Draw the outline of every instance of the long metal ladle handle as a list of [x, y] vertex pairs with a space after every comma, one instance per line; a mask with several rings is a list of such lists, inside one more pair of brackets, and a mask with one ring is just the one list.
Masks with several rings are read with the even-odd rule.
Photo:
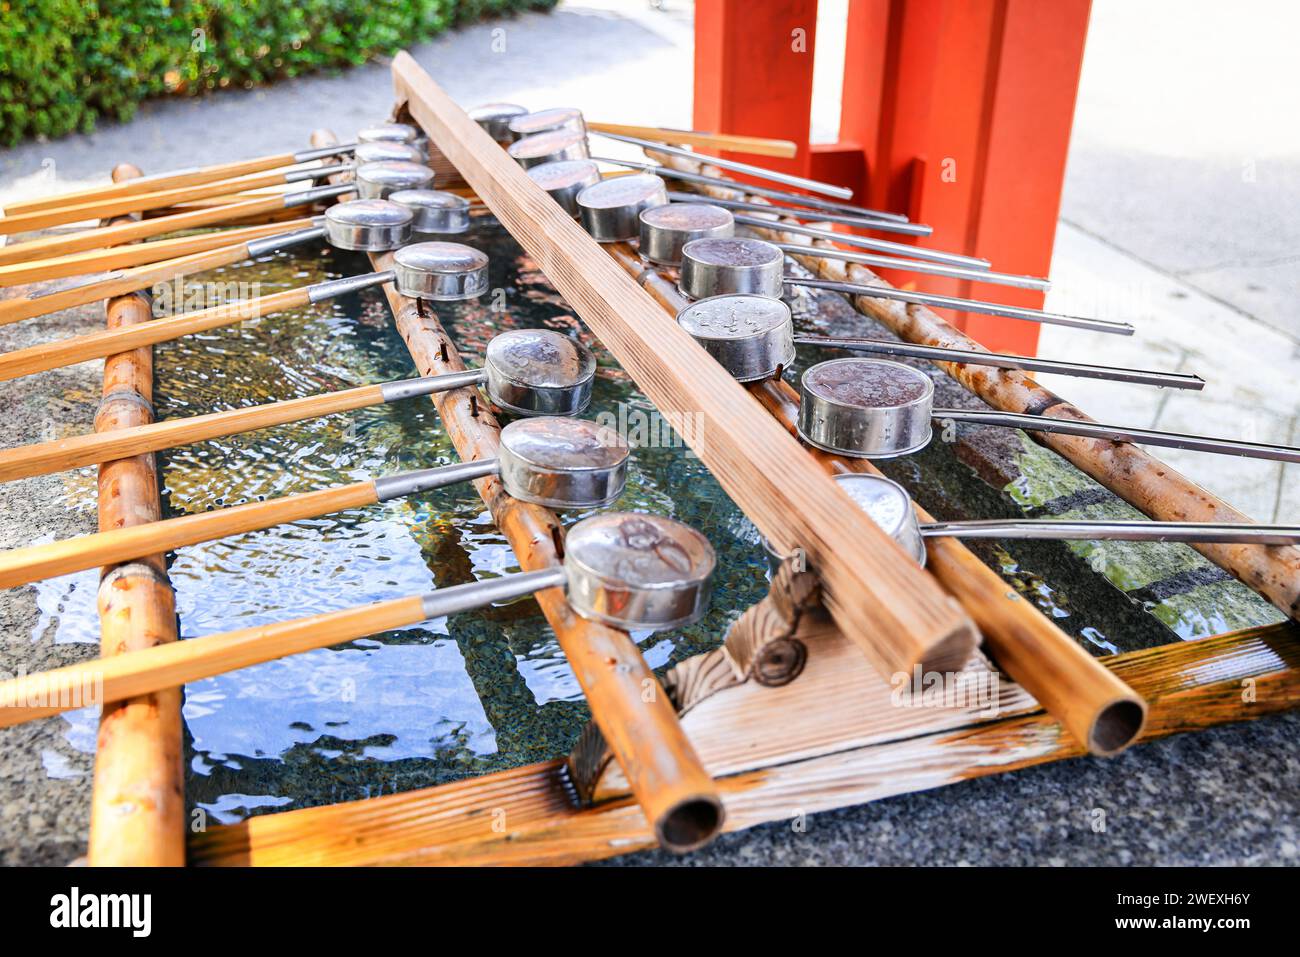
[[497, 602], [522, 597], [550, 587], [564, 587], [567, 583], [567, 572], [561, 565], [541, 570], [507, 575], [498, 578], [442, 588], [421, 597], [424, 614], [428, 619], [432, 619], [475, 609]]
[[954, 537], [978, 539], [1067, 540], [1108, 540], [1207, 543], [1243, 543], [1267, 545], [1285, 545], [1300, 544], [1300, 525], [1262, 525], [1250, 523], [1191, 523], [1136, 521], [1012, 520], [978, 520], [973, 521], [924, 523], [920, 526], [923, 537]]
[[1127, 427], [1016, 413], [933, 409], [932, 417], [939, 420], [1018, 428], [1023, 430], [1074, 435], [1117, 441], [1286, 462], [1300, 462], [1300, 448]]
[[310, 303], [316, 303], [395, 280], [396, 276], [393, 270], [384, 271], [341, 278], [311, 285], [307, 287]]
[[938, 361], [980, 365], [1031, 372], [1044, 372], [1079, 377], [1200, 391], [1206, 383], [1197, 375], [1112, 367], [970, 350], [912, 344], [889, 340], [853, 337], [796, 336], [793, 341], [798, 345], [840, 348], [849, 350]]
[[[778, 223], [757, 217], [732, 214], [737, 224], [789, 231], [814, 238], [828, 239], [892, 255], [909, 257], [910, 261], [924, 260], [944, 264], [959, 271], [937, 274], [995, 282], [988, 275], [1003, 276], [1007, 274], [990, 274], [991, 263], [985, 259], [889, 241], [838, 233], [794, 224]], [[834, 257], [837, 250], [791, 245], [805, 255]], [[1025, 288], [1046, 288], [1046, 281], [1035, 277], [1017, 276], [1018, 283], [1009, 283], [1029, 286]]]
[[249, 259], [255, 258], [323, 238], [327, 235], [323, 224], [314, 226], [286, 232], [250, 241], [245, 245]]
[[779, 172], [754, 165], [709, 155], [703, 155], [690, 150], [632, 136], [589, 130], [589, 134], [654, 150], [659, 152], [705, 162], [723, 169], [739, 172], [772, 182], [810, 191], [843, 200], [851, 199], [853, 195], [852, 189], [807, 178]]
[[[837, 213], [822, 210], [800, 209], [742, 200], [719, 198], [700, 193], [680, 192], [669, 190], [667, 195], [671, 202], [707, 203], [729, 209], [771, 214], [799, 219], [846, 225], [864, 229], [923, 237], [931, 235], [933, 228], [924, 224], [875, 219], [865, 216]], [[763, 220], [774, 225], [776, 220]]]
[[1052, 313], [1026, 308], [935, 294], [901, 290], [891, 287], [792, 277], [785, 277], [786, 285], [794, 285], [903, 302], [912, 304], [945, 308], [972, 313], [993, 315], [1122, 335], [1133, 335], [1135, 331], [1131, 324]]
[[[789, 255], [838, 260], [879, 268], [962, 279], [989, 284], [1045, 291], [1050, 290], [1051, 282], [1042, 278], [997, 272], [907, 258], [867, 254], [830, 247], [818, 247], [778, 242], [773, 244]], [[824, 238], [840, 241], [838, 234], [822, 232]], [[737, 217], [736, 221], [752, 221], [750, 217]]]
[[313, 204], [319, 200], [337, 197], [348, 193], [355, 192], [356, 188], [355, 183], [349, 182], [341, 184], [322, 186], [285, 193], [283, 202], [284, 208], [291, 208], [296, 206]]
[[382, 502], [497, 474], [499, 470], [499, 460], [494, 458], [454, 463], [450, 465], [401, 473], [376, 479], [373, 483], [378, 501]]
[[653, 163], [600, 156], [591, 156], [593, 161], [637, 170], [701, 185], [717, 186], [742, 194], [756, 195], [817, 211], [831, 211], [860, 217], [867, 228], [887, 229], [889, 224], [908, 225], [907, 217], [821, 200], [815, 197], [772, 189], [754, 184], [683, 171]]

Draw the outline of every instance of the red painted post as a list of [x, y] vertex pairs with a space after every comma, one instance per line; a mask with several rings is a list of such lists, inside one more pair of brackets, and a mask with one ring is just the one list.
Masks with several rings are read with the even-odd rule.
[[[696, 129], [788, 139], [800, 145], [799, 153], [792, 159], [762, 158], [762, 166], [807, 176], [811, 167], [809, 135], [817, 9], [817, 0], [701, 0], [695, 8], [695, 73], [693, 123]], [[754, 157], [723, 153], [744, 161], [754, 161]]]
[[[899, 209], [935, 228], [927, 244], [986, 257], [1001, 271], [1048, 275], [1091, 0], [852, 0], [846, 54], [841, 136], [864, 144], [868, 204]], [[991, 348], [1034, 354], [1040, 326], [1014, 320], [961, 314], [949, 316], [959, 327]], [[990, 298], [1017, 305], [1042, 306], [1042, 293], [933, 277], [919, 278], [895, 272], [888, 278], [929, 291]]]
[[[1091, 0], [854, 0], [850, 3], [839, 143], [812, 146], [783, 168], [851, 186], [862, 204], [904, 212], [936, 230], [923, 244], [988, 257], [998, 270], [1045, 276], [1049, 269]], [[751, 4], [730, 0], [701, 0], [696, 13], [696, 125], [700, 128], [778, 136], [807, 144], [816, 6], [812, 1]], [[1034, 354], [1040, 326], [1014, 320], [959, 314], [949, 318], [991, 348]], [[986, 298], [1019, 305], [1042, 306], [1042, 293], [895, 272], [887, 277], [896, 284], [930, 291]], [[791, 31], [806, 23], [807, 53], [791, 53]]]

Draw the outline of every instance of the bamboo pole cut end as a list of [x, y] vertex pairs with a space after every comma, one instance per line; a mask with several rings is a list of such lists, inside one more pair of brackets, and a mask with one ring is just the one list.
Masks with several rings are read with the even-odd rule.
[[1146, 725], [1148, 710], [1146, 702], [1140, 697], [1135, 695], [1112, 701], [1097, 712], [1087, 735], [1086, 741], [1089, 752], [1095, 756], [1104, 757], [1113, 757], [1125, 750], [1139, 738]]
[[684, 854], [707, 845], [721, 832], [725, 821], [725, 808], [715, 792], [690, 797], [679, 802], [662, 814], [653, 822], [656, 836], [661, 847], [678, 854]]

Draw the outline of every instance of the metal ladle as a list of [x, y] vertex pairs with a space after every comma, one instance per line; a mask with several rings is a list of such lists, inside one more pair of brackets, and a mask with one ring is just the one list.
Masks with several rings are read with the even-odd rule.
[[[681, 265], [682, 249], [686, 242], [708, 238], [733, 238], [734, 224], [771, 226], [770, 221], [744, 216], [736, 216], [729, 210], [711, 203], [671, 203], [667, 210], [684, 210], [678, 214], [668, 211], [643, 211], [639, 247], [645, 259], [664, 265]], [[794, 244], [771, 243], [787, 254], [853, 262], [877, 268], [891, 268], [905, 271], [1045, 291], [1051, 283], [1041, 278], [995, 272], [986, 269], [860, 253], [829, 247], [813, 247]], [[892, 252], [910, 251], [914, 247], [802, 227], [802, 232], [811, 236]], [[689, 212], [692, 208], [704, 210], [696, 215]]]
[[470, 202], [463, 197], [451, 192], [423, 189], [409, 189], [392, 192], [387, 199], [408, 208], [414, 214], [413, 229], [418, 232], [429, 234], [460, 234], [468, 231], [470, 227]]
[[376, 162], [403, 161], [423, 164], [425, 159], [424, 154], [416, 147], [408, 143], [396, 141], [376, 141], [357, 144], [353, 151], [355, 162], [360, 165]]
[[[866, 217], [826, 212], [822, 210], [802, 209], [748, 201], [715, 197], [699, 193], [679, 192], [670, 190], [668, 195], [671, 202], [697, 203], [705, 202], [735, 211], [777, 214], [783, 217], [846, 225], [862, 229], [918, 236], [930, 236], [933, 232], [932, 227], [924, 224], [876, 220]], [[763, 220], [770, 224], [777, 224], [776, 220]], [[836, 238], [844, 234], [835, 233]]]
[[378, 503], [489, 476], [498, 476], [506, 491], [516, 498], [553, 508], [572, 509], [599, 507], [618, 499], [626, 481], [627, 446], [615, 431], [585, 420], [551, 417], [517, 419], [501, 430], [498, 457], [409, 472], [93, 534], [71, 539], [0, 552], [0, 587], [12, 587], [55, 575], [166, 551], [201, 542]]
[[358, 196], [364, 199], [385, 199], [395, 191], [419, 189], [433, 189], [436, 173], [429, 167], [420, 163], [405, 161], [383, 161], [364, 164], [358, 167], [355, 174], [356, 187]]
[[1132, 336], [1134, 329], [1130, 324], [1071, 316], [971, 299], [900, 290], [893, 287], [787, 277], [784, 273], [784, 253], [778, 246], [757, 239], [701, 239], [684, 246], [679, 288], [684, 295], [696, 299], [734, 293], [745, 293], [781, 299], [786, 285], [801, 286], [922, 305], [950, 308], [966, 312], [994, 315]]
[[647, 209], [668, 204], [664, 181], [646, 173], [603, 180], [580, 191], [576, 198], [582, 225], [597, 242], [613, 242], [630, 240], [638, 237], [640, 230], [640, 214]]
[[[135, 326], [98, 332], [0, 354], [0, 382], [120, 352], [126, 346], [136, 348], [230, 325], [282, 309], [316, 303], [392, 281], [402, 295], [430, 301], [456, 301], [479, 297], [488, 290], [488, 257], [480, 251], [455, 242], [424, 242], [403, 246], [393, 254], [393, 269], [326, 281], [269, 295], [171, 316]], [[412, 214], [403, 207], [397, 207], [406, 218]], [[311, 236], [320, 235], [313, 230], [300, 231]], [[378, 228], [393, 229], [390, 223]]]
[[507, 148], [507, 153], [526, 169], [540, 164], [557, 161], [588, 158], [589, 154], [586, 137], [582, 132], [562, 128], [527, 136], [512, 143]]
[[509, 124], [514, 118], [528, 113], [528, 109], [520, 105], [507, 103], [490, 103], [473, 107], [467, 111], [467, 115], [489, 134], [499, 145], [507, 146], [515, 140], [509, 129]]
[[77, 436], [0, 450], [0, 482], [57, 472], [240, 433], [482, 384], [491, 403], [517, 415], [579, 415], [590, 402], [596, 366], [595, 356], [579, 341], [555, 331], [522, 329], [501, 332], [488, 343], [482, 369], [405, 379], [260, 405], [246, 406], [195, 416], [170, 419], [134, 427]]
[[582, 112], [576, 108], [560, 107], [525, 113], [511, 117], [506, 124], [509, 134], [516, 140], [546, 132], [557, 130], [567, 130], [579, 133], [585, 136], [588, 132]]
[[1196, 375], [1110, 367], [987, 352], [919, 345], [893, 340], [860, 337], [796, 336], [789, 306], [782, 301], [754, 295], [734, 294], [697, 300], [677, 312], [678, 323], [735, 378], [745, 383], [774, 377], [794, 362], [796, 345], [829, 347], [946, 362], [953, 362], [1174, 388], [1201, 390], [1205, 381]]
[[887, 360], [854, 357], [831, 360], [807, 368], [800, 380], [801, 403], [797, 430], [806, 442], [823, 450], [852, 457], [889, 458], [910, 454], [926, 446], [932, 437], [931, 421], [963, 422], [1070, 435], [1287, 462], [1300, 462], [1300, 448], [1134, 428], [1024, 414], [941, 409], [932, 408], [934, 387], [929, 377], [915, 368]]
[[[911, 223], [906, 216], [881, 212], [829, 201], [799, 193], [793, 193], [707, 175], [678, 170], [658, 164], [600, 156], [591, 156], [594, 161], [637, 170], [700, 185], [717, 186], [742, 194], [755, 195], [803, 208], [792, 212], [801, 216], [811, 210], [821, 213], [827, 212], [848, 217], [855, 223], [867, 228], [916, 235], [931, 235], [932, 227]], [[764, 206], [764, 210], [786, 212], [784, 207]]]
[[589, 159], [574, 159], [547, 162], [528, 167], [526, 171], [530, 178], [553, 198], [570, 215], [578, 218], [580, 211], [576, 198], [582, 190], [601, 181], [601, 176], [597, 165]]

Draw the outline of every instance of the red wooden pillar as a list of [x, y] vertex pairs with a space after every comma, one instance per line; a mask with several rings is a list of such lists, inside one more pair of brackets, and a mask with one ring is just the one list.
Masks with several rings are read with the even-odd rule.
[[[1044, 275], [1048, 274], [1091, 0], [853, 0], [850, 4], [839, 143], [801, 149], [797, 172], [855, 187], [859, 203], [903, 212], [936, 230], [923, 244], [984, 256], [1000, 271]], [[696, 11], [696, 123], [699, 128], [782, 136], [807, 143], [815, 3], [742, 4], [731, 0], [702, 0]], [[1037, 347], [1038, 324], [957, 313], [948, 318], [989, 347], [1032, 354]], [[1017, 305], [1042, 306], [1042, 293], [895, 272], [887, 277], [897, 284], [930, 291], [992, 299]], [[807, 61], [781, 55], [796, 21], [808, 21]]]
[[[817, 0], [699, 0], [695, 12], [695, 72], [693, 122], [697, 129], [789, 139], [801, 146], [793, 159], [762, 158], [759, 165], [806, 176], [810, 167], [809, 132], [817, 10]], [[754, 156], [726, 154], [743, 161], [754, 162]]]

